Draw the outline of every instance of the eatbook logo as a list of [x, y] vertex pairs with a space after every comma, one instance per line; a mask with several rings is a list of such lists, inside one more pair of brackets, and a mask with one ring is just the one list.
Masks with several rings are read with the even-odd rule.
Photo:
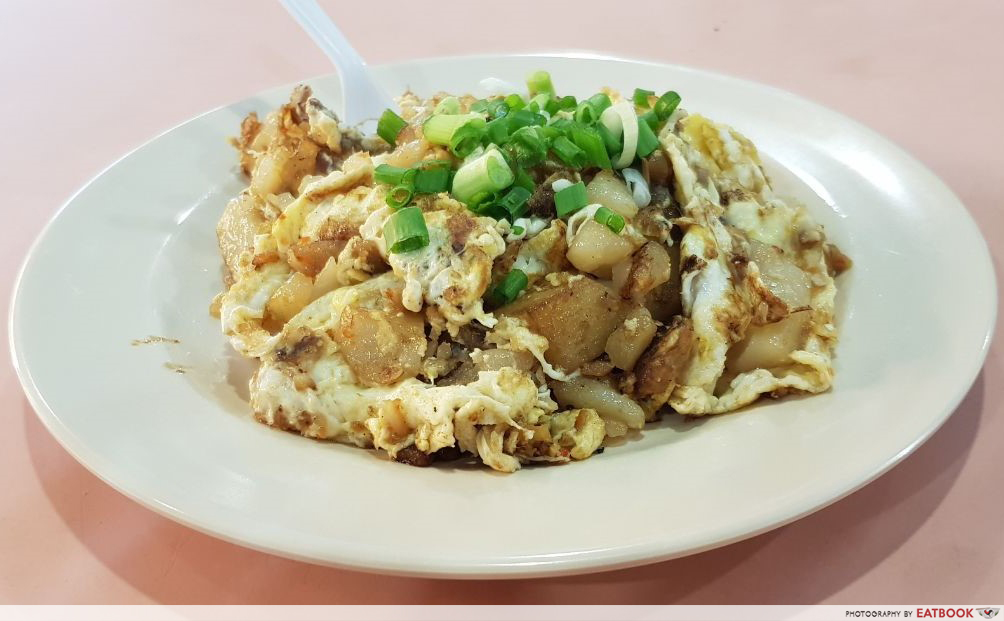
[[997, 616], [1000, 610], [999, 608], [982, 608], [978, 610], [980, 616], [986, 619], [991, 619]]

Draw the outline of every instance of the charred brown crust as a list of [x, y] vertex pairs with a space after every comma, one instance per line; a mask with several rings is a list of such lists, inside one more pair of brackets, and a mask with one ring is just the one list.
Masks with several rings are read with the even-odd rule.
[[554, 202], [554, 192], [549, 184], [543, 183], [537, 185], [527, 204], [529, 213], [534, 216], [546, 218], [553, 217], [555, 213]]
[[397, 451], [394, 458], [397, 462], [406, 464], [411, 466], [422, 467], [428, 467], [434, 460], [433, 456], [427, 453], [423, 452], [412, 444]]
[[277, 361], [291, 364], [299, 364], [303, 358], [311, 356], [319, 352], [322, 345], [321, 338], [313, 334], [307, 334], [299, 339], [293, 345], [277, 349], [275, 353], [275, 357]]
[[829, 273], [832, 277], [838, 276], [845, 271], [851, 268], [853, 264], [852, 260], [846, 255], [833, 243], [827, 243], [824, 248], [824, 253], [825, 259]]
[[722, 206], [727, 206], [734, 201], [738, 201], [747, 200], [749, 197], [747, 192], [739, 188], [726, 190], [720, 194], [720, 202]]
[[636, 379], [635, 390], [637, 396], [644, 398], [663, 394], [674, 383], [689, 361], [693, 345], [694, 333], [690, 319], [677, 315], [668, 327], [663, 328], [639, 359], [633, 371]]
[[455, 213], [448, 218], [446, 222], [446, 227], [450, 235], [451, 244], [452, 248], [455, 253], [460, 253], [464, 248], [472, 231], [476, 228], [477, 224], [474, 219], [462, 213]]
[[681, 272], [685, 273], [701, 269], [707, 265], [707, 262], [703, 259], [694, 255], [688, 255], [683, 260], [681, 264]]

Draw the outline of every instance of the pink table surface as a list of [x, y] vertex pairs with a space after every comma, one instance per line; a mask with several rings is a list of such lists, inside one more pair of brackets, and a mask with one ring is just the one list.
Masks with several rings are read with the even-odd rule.
[[[369, 575], [300, 563], [244, 549], [192, 531], [144, 509], [103, 484], [65, 453], [38, 422], [7, 362], [0, 369], [3, 428], [0, 438], [0, 602], [18, 603], [966, 603], [978, 605], [1004, 601], [1004, 418], [1004, 347], [998, 338], [980, 377], [950, 421], [913, 456], [874, 483], [825, 510], [773, 532], [711, 552], [641, 568], [575, 577], [483, 584]], [[460, 9], [461, 3], [324, 3], [365, 57], [376, 63], [426, 56], [584, 49], [708, 68], [778, 86], [838, 109], [887, 135], [943, 177], [968, 206], [990, 243], [999, 274], [1004, 240], [1001, 189], [1004, 166], [1000, 112], [1004, 94], [1004, 4], [1000, 0], [919, 2], [909, 0], [635, 2], [482, 3], [480, 10]], [[75, 189], [130, 148], [189, 117], [264, 89], [330, 71], [327, 62], [273, 1], [0, 2], [0, 140], [0, 172], [4, 181], [0, 287], [6, 307], [16, 270], [38, 230]]]

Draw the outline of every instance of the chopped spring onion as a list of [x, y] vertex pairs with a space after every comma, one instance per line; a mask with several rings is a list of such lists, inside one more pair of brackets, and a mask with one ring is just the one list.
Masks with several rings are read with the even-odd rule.
[[532, 97], [538, 94], [554, 95], [555, 91], [552, 83], [550, 74], [542, 70], [538, 70], [529, 74], [526, 79], [526, 82], [530, 96]]
[[378, 122], [377, 128], [377, 132], [380, 137], [392, 146], [396, 145], [397, 137], [407, 124], [407, 122], [390, 109], [388, 107], [382, 114]]
[[399, 209], [407, 205], [413, 197], [414, 191], [411, 187], [404, 185], [397, 185], [387, 192], [386, 199], [387, 205], [394, 209]]
[[515, 177], [514, 186], [523, 188], [532, 193], [535, 189], [535, 184], [531, 176], [522, 168], [518, 168]]
[[525, 228], [522, 226], [517, 225], [512, 227], [511, 231], [513, 235], [518, 236], [522, 236], [525, 232]]
[[579, 147], [565, 136], [559, 136], [552, 141], [551, 149], [563, 163], [572, 168], [579, 169], [586, 166], [590, 163], [589, 158], [584, 150]]
[[574, 124], [574, 121], [563, 118], [556, 118], [539, 129], [540, 133], [549, 140], [552, 140], [568, 130]]
[[413, 206], [400, 209], [391, 215], [385, 222], [383, 226], [384, 239], [390, 253], [401, 253], [413, 251], [426, 246], [429, 242], [429, 234], [422, 211], [418, 207]]
[[608, 95], [604, 93], [597, 93], [589, 98], [588, 100], [593, 106], [595, 108], [598, 115], [602, 113], [606, 109], [610, 107], [612, 103]]
[[636, 106], [643, 108], [650, 108], [649, 99], [650, 97], [655, 95], [654, 91], [644, 89], [636, 88], [633, 94], [633, 101]]
[[450, 139], [449, 146], [449, 150], [457, 157], [464, 158], [471, 154], [476, 148], [480, 147], [481, 143], [486, 131], [486, 125], [483, 119], [473, 119], [456, 128]]
[[658, 139], [651, 128], [643, 119], [639, 118], [637, 122], [638, 131], [636, 152], [639, 157], [646, 157], [658, 149], [660, 144]]
[[398, 185], [403, 185], [410, 188], [414, 187], [415, 180], [417, 176], [418, 170], [414, 167], [405, 171], [400, 180]]
[[607, 152], [610, 156], [618, 154], [621, 151], [622, 145], [620, 137], [611, 132], [608, 128], [601, 123], [597, 123], [595, 127], [603, 142]]
[[623, 176], [634, 201], [636, 206], [640, 208], [647, 206], [651, 201], [651, 194], [649, 186], [640, 172], [633, 168], [626, 168], [622, 170]]
[[514, 93], [509, 95], [504, 98], [504, 102], [508, 105], [511, 111], [521, 110], [526, 107], [526, 103], [524, 99], [519, 95]]
[[659, 123], [663, 122], [659, 119], [659, 115], [650, 110], [643, 114], [639, 114], [638, 119], [644, 122], [654, 131], [659, 131]]
[[565, 218], [580, 210], [588, 204], [588, 197], [585, 185], [580, 181], [556, 192], [554, 196], [556, 211], [558, 218]]
[[520, 167], [532, 167], [538, 165], [545, 159], [547, 151], [547, 145], [541, 133], [542, 128], [534, 127], [521, 127], [511, 134], [507, 145]]
[[531, 196], [531, 192], [522, 187], [514, 186], [508, 190], [508, 192], [497, 201], [497, 204], [506, 210], [508, 220], [513, 221], [522, 216], [527, 211], [527, 202]]
[[418, 169], [417, 173], [414, 180], [414, 192], [418, 194], [433, 194], [443, 192], [448, 189], [450, 172], [449, 164], [445, 165], [431, 165]]
[[661, 121], [655, 113], [651, 110], [644, 113], [637, 118], [645, 123], [653, 132], [656, 132]]
[[597, 121], [599, 117], [599, 114], [596, 107], [589, 101], [584, 101], [579, 103], [574, 112], [574, 120], [579, 123], [590, 125]]
[[487, 112], [491, 118], [495, 119], [504, 117], [509, 114], [510, 108], [504, 100], [500, 98], [489, 100], [487, 107]]
[[518, 296], [528, 285], [528, 277], [524, 272], [518, 269], [512, 269], [503, 279], [489, 294], [488, 299], [489, 303], [495, 307], [503, 306], [515, 300]]
[[510, 128], [514, 131], [522, 127], [534, 125], [542, 125], [544, 121], [543, 117], [527, 109], [522, 109], [514, 112], [507, 116], [510, 121]]
[[469, 113], [467, 114], [437, 114], [430, 117], [423, 123], [423, 133], [426, 140], [433, 144], [449, 146], [454, 133], [461, 127], [469, 123], [483, 128], [485, 124], [484, 118], [479, 113]]
[[553, 100], [550, 94], [546, 93], [541, 93], [532, 97], [530, 101], [531, 110], [535, 105], [538, 111], [544, 110], [551, 114], [550, 110], [548, 110], [548, 106]]
[[[478, 214], [493, 215], [492, 212], [499, 195], [495, 192], [483, 191], [478, 193], [466, 201], [468, 209]], [[498, 219], [504, 218], [501, 208], [494, 209], [494, 216]]]
[[598, 222], [606, 226], [613, 232], [618, 234], [624, 229], [625, 223], [624, 217], [606, 207], [599, 207], [594, 214], [594, 219]]
[[458, 114], [460, 111], [460, 103], [458, 98], [454, 96], [447, 96], [440, 101], [434, 108], [434, 114]]
[[515, 177], [510, 167], [501, 153], [497, 148], [490, 148], [479, 156], [466, 163], [457, 170], [453, 180], [452, 193], [458, 200], [469, 204], [472, 198], [484, 193], [494, 193], [511, 185]]
[[381, 164], [374, 169], [374, 180], [378, 183], [393, 185], [401, 184], [403, 178], [409, 169], [400, 167], [393, 166], [386, 164]]
[[591, 128], [583, 127], [573, 127], [570, 131], [572, 141], [580, 148], [584, 151], [591, 165], [608, 169], [612, 167], [609, 157], [602, 138], [597, 131]]
[[654, 111], [660, 120], [666, 120], [676, 109], [681, 101], [680, 95], [674, 91], [668, 91], [659, 98], [654, 107]]
[[600, 117], [600, 124], [618, 143], [622, 143], [623, 127], [621, 116], [613, 106], [603, 111]]
[[485, 129], [485, 135], [488, 143], [501, 144], [507, 140], [509, 136], [511, 123], [509, 116], [504, 116], [488, 122]]
[[577, 100], [574, 96], [570, 95], [566, 95], [557, 99], [558, 110], [574, 110], [578, 104]]
[[619, 155], [613, 163], [614, 168], [623, 168], [631, 164], [635, 157], [638, 137], [639, 125], [632, 103], [625, 101], [621, 101], [604, 111], [601, 117], [601, 122], [610, 132], [619, 137], [623, 136], [623, 146]]

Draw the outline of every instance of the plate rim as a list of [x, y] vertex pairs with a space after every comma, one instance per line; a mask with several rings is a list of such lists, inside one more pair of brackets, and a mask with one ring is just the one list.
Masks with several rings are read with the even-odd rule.
[[[230, 535], [224, 530], [203, 526], [187, 513], [112, 481], [100, 472], [100, 458], [84, 458], [87, 448], [76, 444], [75, 439], [38, 390], [17, 339], [17, 320], [22, 303], [20, 292], [28, 268], [39, 248], [62, 213], [99, 179], [134, 154], [178, 129], [243, 100], [221, 104], [170, 126], [132, 148], [101, 169], [70, 195], [48, 219], [35, 237], [16, 272], [8, 308], [7, 327], [11, 361], [23, 391], [36, 416], [61, 447], [94, 476], [131, 500], [160, 515], [194, 530], [243, 547], [307, 563], [373, 573], [404, 576], [473, 579], [522, 578], [593, 573], [659, 562], [699, 553], [757, 536], [803, 518], [845, 498], [888, 472], [930, 439], [956, 411], [959, 405], [972, 389], [983, 368], [993, 340], [999, 311], [997, 274], [988, 243], [972, 214], [948, 183], [896, 142], [854, 118], [799, 94], [765, 83], [710, 69], [585, 50], [430, 56], [374, 65], [379, 69], [399, 69], [443, 62], [521, 58], [597, 60], [666, 68], [681, 72], [724, 79], [763, 90], [800, 104], [807, 104], [825, 111], [896, 152], [954, 199], [964, 215], [962, 222], [979, 238], [983, 265], [987, 270], [991, 306], [978, 354], [964, 374], [967, 381], [951, 395], [946, 413], [920, 435], [874, 470], [870, 475], [837, 492], [816, 493], [806, 509], [782, 519], [762, 518], [758, 527], [727, 535], [736, 529], [722, 528], [720, 535], [706, 535], [712, 542], [678, 551], [657, 541], [560, 556], [556, 559], [534, 559], [507, 562], [487, 561], [458, 563], [454, 561], [420, 569], [390, 558], [365, 557], [343, 552], [338, 559], [324, 559]], [[330, 72], [264, 88], [248, 97], [303, 83], [335, 77], [338, 73]]]

